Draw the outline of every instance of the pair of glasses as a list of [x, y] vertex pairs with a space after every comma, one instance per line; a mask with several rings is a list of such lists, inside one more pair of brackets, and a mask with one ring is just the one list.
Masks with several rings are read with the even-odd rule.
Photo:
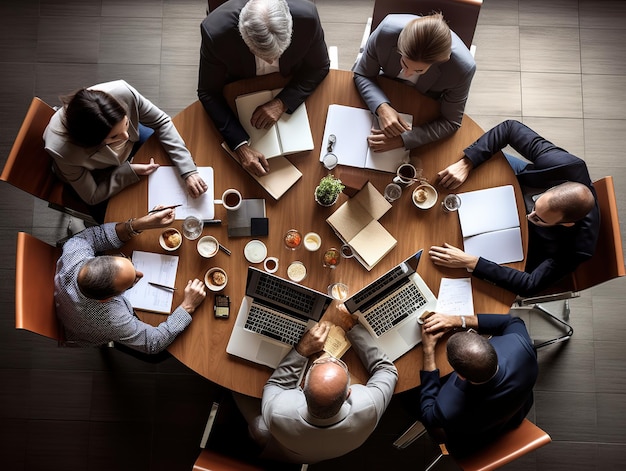
[[346, 372], [348, 375], [348, 366], [343, 361], [332, 356], [327, 356], [319, 358], [312, 363], [311, 368], [317, 365], [319, 365], [329, 363], [334, 363], [342, 367]]

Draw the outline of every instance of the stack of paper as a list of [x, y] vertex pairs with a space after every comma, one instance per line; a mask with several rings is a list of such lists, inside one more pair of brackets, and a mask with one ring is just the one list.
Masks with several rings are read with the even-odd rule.
[[512, 185], [508, 185], [458, 194], [462, 202], [458, 211], [464, 243], [464, 249], [466, 253], [484, 258], [499, 264], [520, 261], [524, 259], [518, 213], [514, 190]]
[[138, 251], [134, 251], [132, 255], [132, 260], [136, 270], [141, 271], [144, 275], [136, 284], [125, 292], [124, 296], [130, 301], [133, 308], [143, 310], [169, 314], [171, 312], [173, 297], [173, 290], [154, 286], [148, 283], [151, 282], [170, 287], [174, 287], [175, 285], [179, 257], [177, 256]]
[[[331, 104], [328, 109], [324, 134], [321, 149], [320, 162], [327, 153], [327, 146], [329, 134], [335, 134], [336, 140], [332, 151], [338, 158], [338, 164], [395, 173], [401, 164], [409, 161], [409, 151], [403, 147], [384, 152], [373, 153], [368, 146], [367, 137], [371, 134], [371, 129], [379, 127], [377, 119], [369, 110], [341, 105]], [[413, 119], [411, 115], [400, 113], [404, 120], [411, 124]]]
[[338, 208], [327, 220], [329, 224], [340, 238], [352, 248], [356, 258], [361, 262], [369, 272], [385, 255], [395, 247], [398, 241], [377, 221], [391, 208], [390, 204], [369, 181], [364, 188]]
[[204, 219], [213, 219], [214, 215], [214, 184], [213, 171], [212, 167], [198, 167], [197, 169], [199, 174], [208, 186], [207, 191], [199, 197], [194, 199], [188, 193], [184, 181], [181, 179], [177, 169], [172, 166], [160, 166], [158, 169], [148, 176], [148, 211], [159, 205], [167, 206], [180, 204], [181, 206], [176, 209], [176, 219], [180, 220], [185, 218], [189, 215], [199, 215]]

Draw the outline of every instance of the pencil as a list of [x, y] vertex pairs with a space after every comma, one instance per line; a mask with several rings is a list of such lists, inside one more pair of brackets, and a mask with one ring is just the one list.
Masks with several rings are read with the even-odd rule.
[[149, 281], [148, 283], [153, 286], [166, 289], [175, 290], [178, 288], [174, 287], [173, 287], [161, 284], [154, 282]]
[[222, 245], [220, 244], [219, 243], [218, 248], [228, 255], [231, 255], [231, 251]]
[[182, 204], [178, 204], [176, 205], [166, 206], [161, 208], [155, 209], [148, 211], [148, 214], [151, 214], [160, 211], [168, 209], [173, 209], [177, 207], [182, 206]]

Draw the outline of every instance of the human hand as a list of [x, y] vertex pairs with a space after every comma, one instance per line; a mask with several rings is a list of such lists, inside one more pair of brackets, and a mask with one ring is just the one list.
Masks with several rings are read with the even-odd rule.
[[306, 332], [295, 347], [296, 350], [301, 356], [308, 357], [322, 350], [327, 337], [330, 330], [331, 324], [324, 321], [317, 324]]
[[280, 119], [286, 108], [281, 100], [276, 98], [256, 108], [251, 117], [250, 123], [257, 129], [268, 129]]
[[401, 135], [402, 133], [411, 129], [410, 124], [405, 121], [394, 108], [387, 103], [383, 103], [377, 108], [376, 112], [380, 128], [386, 137], [390, 138]]
[[438, 183], [445, 188], [454, 189], [460, 186], [467, 178], [473, 167], [473, 163], [467, 158], [465, 157], [444, 169], [438, 173], [437, 180]]
[[[444, 335], [445, 331], [430, 332], [425, 329], [425, 324], [421, 326], [422, 330], [422, 343], [423, 353], [425, 357], [428, 356], [430, 361], [434, 360], [433, 355], [434, 357], [435, 349], [436, 345], [439, 339]], [[431, 367], [430, 369], [435, 369]]]
[[377, 129], [372, 129], [370, 134], [367, 139], [369, 147], [375, 152], [382, 152], [394, 149], [403, 147], [404, 143], [400, 135], [390, 138], [386, 136], [381, 130]]
[[142, 231], [148, 229], [159, 228], [169, 226], [175, 219], [175, 212], [174, 208], [167, 208], [162, 205], [158, 205], [149, 213], [134, 220], [133, 227], [136, 230]]
[[186, 177], [185, 182], [188, 194], [194, 198], [196, 198], [207, 191], [208, 186], [201, 177], [198, 173], [194, 173]]
[[235, 151], [243, 167], [255, 175], [262, 176], [268, 173], [270, 169], [269, 164], [265, 156], [251, 147], [244, 144]]
[[204, 283], [198, 279], [189, 280], [185, 288], [184, 293], [184, 297], [181, 306], [184, 309], [191, 315], [195, 310], [202, 302], [206, 296], [206, 292]]
[[432, 246], [429, 251], [429, 256], [434, 264], [450, 268], [464, 268], [472, 270], [475, 269], [479, 257], [467, 254], [462, 250], [445, 242], [443, 247], [439, 246]]
[[337, 304], [335, 309], [328, 310], [325, 316], [325, 319], [332, 324], [336, 325], [342, 328], [346, 332], [352, 329], [358, 322], [358, 317], [348, 312], [343, 303]]
[[155, 163], [153, 157], [148, 164], [140, 164], [132, 163], [130, 164], [131, 168], [137, 175], [142, 176], [146, 176], [154, 172], [159, 166], [159, 164]]
[[433, 333], [440, 332], [444, 333], [457, 327], [461, 325], [458, 322], [458, 316], [451, 316], [435, 312], [425, 319], [423, 326], [423, 331], [433, 334]]

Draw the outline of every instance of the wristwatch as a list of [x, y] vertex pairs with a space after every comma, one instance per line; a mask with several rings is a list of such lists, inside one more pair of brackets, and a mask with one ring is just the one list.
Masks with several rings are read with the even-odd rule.
[[461, 317], [462, 325], [462, 329], [466, 329], [466, 320], [465, 316], [459, 316]]

